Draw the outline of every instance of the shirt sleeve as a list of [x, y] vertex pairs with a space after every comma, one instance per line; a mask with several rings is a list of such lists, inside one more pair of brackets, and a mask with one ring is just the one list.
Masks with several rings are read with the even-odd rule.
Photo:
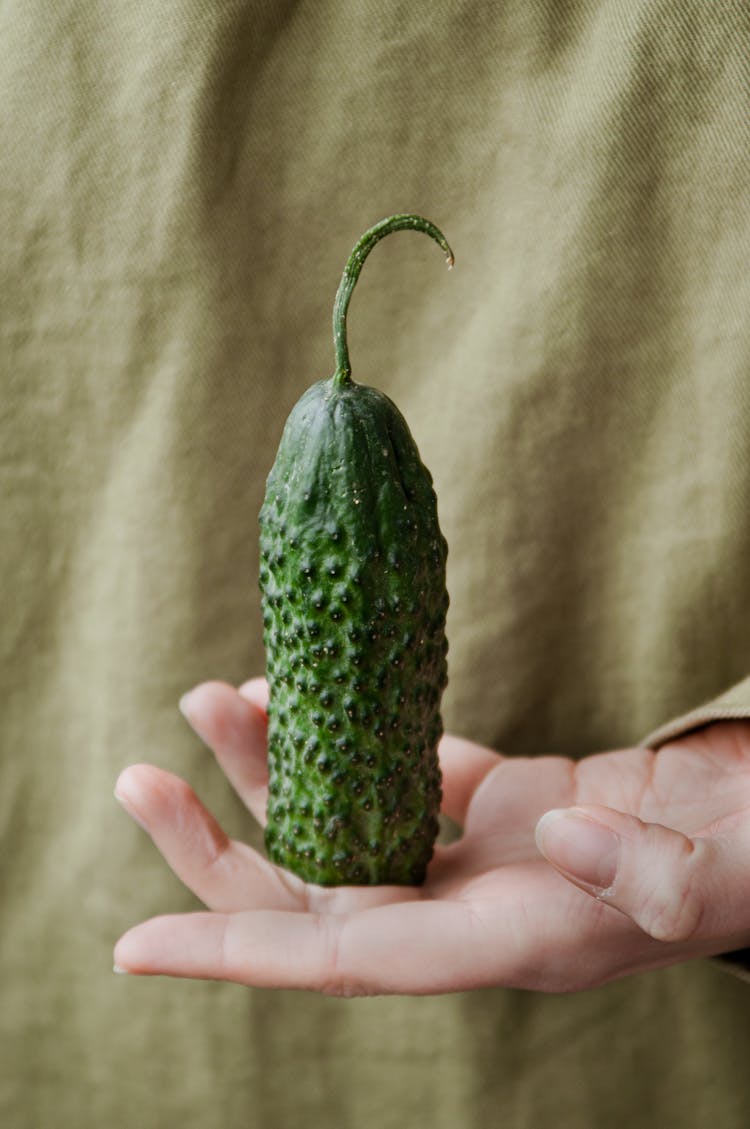
[[[641, 743], [647, 747], [655, 749], [667, 742], [680, 737], [691, 731], [716, 721], [750, 719], [750, 676], [736, 684], [719, 696], [665, 723], [650, 733]], [[714, 957], [714, 962], [745, 981], [750, 983], [750, 948], [745, 948]]]
[[688, 732], [716, 721], [750, 719], [750, 676], [736, 684], [719, 696], [665, 723], [653, 731], [643, 740], [642, 745], [655, 749], [670, 740], [683, 736]]

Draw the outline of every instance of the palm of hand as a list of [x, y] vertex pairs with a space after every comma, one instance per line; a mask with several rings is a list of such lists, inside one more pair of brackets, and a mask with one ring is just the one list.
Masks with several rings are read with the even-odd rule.
[[[591, 756], [577, 763], [558, 757], [506, 758], [458, 738], [446, 737], [441, 746], [445, 812], [464, 827], [458, 842], [437, 848], [424, 887], [320, 888], [274, 866], [246, 845], [229, 839], [183, 780], [150, 766], [135, 766], [122, 773], [116, 792], [126, 808], [146, 828], [174, 871], [212, 912], [161, 917], [136, 927], [118, 942], [116, 962], [129, 971], [216, 978], [264, 986], [311, 988], [333, 994], [428, 993], [501, 985], [557, 991], [582, 989], [635, 972], [747, 944], [750, 930], [736, 896], [736, 845], [750, 800], [750, 733], [742, 723], [720, 723], [653, 752], [639, 747]], [[189, 696], [185, 715], [213, 749], [225, 773], [251, 812], [264, 823], [266, 798], [264, 684], [256, 679], [237, 692], [221, 684], [207, 683]], [[596, 898], [561, 875], [540, 852], [534, 831], [544, 812], [578, 805], [617, 831], [620, 845], [617, 882]]]
[[[563, 990], [585, 988], [635, 972], [747, 944], [750, 922], [737, 928], [715, 907], [711, 912], [694, 898], [690, 873], [676, 880], [673, 893], [660, 888], [676, 869], [671, 865], [659, 882], [659, 855], [669, 852], [688, 861], [695, 852], [695, 841], [713, 845], [734, 834], [750, 803], [750, 731], [741, 724], [718, 724], [680, 739], [655, 753], [640, 746], [594, 755], [577, 762], [557, 757], [501, 758], [475, 790], [467, 808], [463, 839], [441, 857], [433, 875], [440, 884], [443, 870], [448, 891], [481, 906], [497, 937], [507, 934], [510, 975], [519, 986]], [[639, 924], [646, 924], [651, 933], [612, 907], [619, 903], [617, 884], [610, 890], [585, 892], [564, 879], [540, 853], [535, 833], [537, 823], [547, 810], [583, 806], [590, 815], [624, 813], [636, 819], [605, 821], [625, 836], [638, 820], [652, 827], [636, 829], [644, 838], [631, 862], [624, 909], [638, 909]], [[662, 827], [682, 833], [660, 843]], [[645, 846], [652, 846], [653, 859], [646, 854]]]

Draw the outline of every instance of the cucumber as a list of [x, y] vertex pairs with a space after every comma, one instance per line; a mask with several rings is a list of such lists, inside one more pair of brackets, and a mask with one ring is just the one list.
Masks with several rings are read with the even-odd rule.
[[260, 582], [269, 691], [268, 726], [269, 793], [266, 847], [271, 860], [317, 885], [420, 884], [424, 879], [438, 830], [442, 783], [436, 748], [443, 731], [440, 704], [447, 677], [445, 622], [448, 602], [445, 577], [447, 545], [440, 529], [432, 480], [401, 412], [384, 393], [352, 381], [346, 335], [346, 311], [364, 260], [376, 243], [390, 232], [405, 229], [426, 233], [441, 246], [451, 267], [454, 257], [441, 231], [418, 215], [396, 215], [383, 220], [360, 237], [348, 260], [334, 303], [335, 374], [310, 386], [292, 410], [285, 425], [260, 512]]

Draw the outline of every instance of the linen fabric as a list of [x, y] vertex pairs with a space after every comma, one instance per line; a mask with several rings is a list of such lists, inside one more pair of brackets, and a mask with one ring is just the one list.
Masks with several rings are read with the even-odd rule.
[[10, 0], [0, 7], [1, 534], [2, 558], [0, 829], [0, 1122], [9, 1129], [204, 1128], [425, 1127], [744, 1129], [750, 1116], [750, 986], [705, 960], [564, 997], [499, 989], [422, 999], [338, 1000], [218, 984], [112, 976], [112, 943], [128, 926], [153, 914], [198, 906], [111, 797], [120, 768], [146, 759], [187, 778], [230, 833], [260, 845], [260, 834], [176, 709], [180, 693], [208, 677], [237, 682], [262, 671], [257, 514], [285, 416], [307, 385], [332, 371], [331, 305], [342, 267], [357, 236], [386, 214], [416, 210], [442, 226], [457, 256], [451, 275], [431, 241], [402, 233], [381, 243], [367, 262], [349, 313], [353, 378], [378, 386], [400, 405], [434, 478], [449, 552], [450, 683], [445, 700], [446, 728], [513, 755], [589, 753], [671, 736], [715, 718], [750, 713], [750, 462], [750, 273], [750, 13], [741, 0], [613, 0], [416, 3], [329, 0], [99, 4]]

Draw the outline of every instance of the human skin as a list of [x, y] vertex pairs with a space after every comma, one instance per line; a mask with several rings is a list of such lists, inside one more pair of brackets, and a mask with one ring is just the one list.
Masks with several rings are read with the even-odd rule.
[[[184, 780], [150, 764], [126, 767], [117, 781], [116, 795], [125, 809], [147, 832], [176, 875], [207, 907], [206, 912], [160, 916], [131, 928], [115, 945], [115, 970], [136, 974], [217, 979], [264, 987], [308, 989], [331, 995], [431, 994], [500, 985], [549, 992], [576, 992], [636, 973], [750, 946], [750, 723], [724, 721], [704, 727], [652, 751], [640, 746], [588, 756], [577, 762], [557, 756], [506, 757], [458, 737], [444, 736], [440, 747], [445, 813], [463, 829], [457, 842], [437, 847], [423, 887], [323, 887], [307, 884], [243, 843], [230, 839]], [[187, 720], [213, 751], [223, 772], [253, 816], [263, 825], [267, 799], [265, 681], [255, 678], [238, 689], [214, 681], [197, 686], [180, 703]]]

